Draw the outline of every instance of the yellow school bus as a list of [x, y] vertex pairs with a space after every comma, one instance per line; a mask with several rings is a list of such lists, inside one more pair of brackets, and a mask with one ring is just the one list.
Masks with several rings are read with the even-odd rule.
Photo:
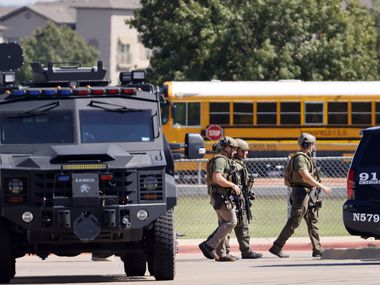
[[224, 135], [247, 140], [250, 145], [250, 157], [262, 157], [285, 156], [298, 149], [296, 141], [301, 132], [307, 132], [313, 134], [317, 137], [317, 152], [318, 156], [352, 155], [360, 138], [360, 129], [380, 124], [380, 82], [375, 81], [369, 82], [344, 82], [340, 81], [310, 82], [294, 80], [282, 81], [174, 81], [166, 82], [164, 90], [166, 102], [162, 104], [162, 115], [163, 129], [168, 141], [172, 143], [182, 143], [186, 133], [199, 133], [204, 137], [208, 151], [214, 142], [207, 137], [207, 130], [211, 124], [221, 126]]

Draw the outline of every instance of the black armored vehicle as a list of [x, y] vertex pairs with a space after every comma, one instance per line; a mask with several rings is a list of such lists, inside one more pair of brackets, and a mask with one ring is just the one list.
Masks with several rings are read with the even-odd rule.
[[[160, 91], [146, 82], [142, 71], [121, 74], [122, 85], [110, 86], [104, 78], [105, 71], [100, 63], [94, 68], [83, 68], [78, 65], [56, 67], [53, 63], [45, 67], [38, 63], [32, 63], [33, 77], [28, 86], [19, 86], [12, 81], [12, 73], [21, 55], [11, 54], [1, 65], [3, 79], [0, 100], [0, 184], [0, 283], [8, 283], [15, 275], [16, 259], [27, 254], [34, 254], [45, 260], [50, 253], [60, 256], [74, 256], [86, 252], [99, 256], [115, 255], [120, 257], [124, 264], [125, 273], [129, 276], [143, 276], [147, 270], [158, 280], [173, 280], [175, 273], [175, 234], [173, 226], [173, 208], [176, 204], [176, 188], [174, 180], [174, 164], [169, 146], [162, 133], [160, 113]], [[203, 142], [201, 136], [188, 134], [184, 151], [191, 158], [202, 158]], [[15, 45], [6, 43], [9, 49], [14, 51]]]

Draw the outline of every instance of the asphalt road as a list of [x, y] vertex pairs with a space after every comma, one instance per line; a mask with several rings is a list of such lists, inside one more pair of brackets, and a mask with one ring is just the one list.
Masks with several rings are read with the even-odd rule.
[[[380, 259], [359, 259], [325, 260], [311, 258], [310, 251], [300, 251], [296, 252], [288, 252], [292, 256], [288, 259], [280, 259], [268, 253], [264, 253], [264, 257], [259, 260], [239, 260], [235, 262], [224, 263], [208, 260], [199, 254], [177, 254], [177, 264], [176, 277], [174, 281], [159, 281], [159, 285], [170, 284], [194, 284], [198, 285], [245, 284], [340, 284], [348, 285], [367, 284], [379, 285], [380, 281]], [[17, 274], [10, 284], [94, 284], [98, 285], [116, 283], [154, 284], [154, 277], [148, 276], [134, 278], [125, 276], [123, 269], [123, 264], [118, 257], [111, 261], [91, 261], [91, 255], [83, 255], [71, 258], [51, 256], [43, 261], [33, 256], [28, 256], [17, 260], [16, 270]]]

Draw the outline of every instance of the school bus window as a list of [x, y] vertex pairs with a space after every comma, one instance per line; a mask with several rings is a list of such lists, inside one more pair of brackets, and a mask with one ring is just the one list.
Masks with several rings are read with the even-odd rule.
[[367, 125], [365, 126], [371, 125], [371, 102], [352, 102], [351, 105], [352, 113], [351, 111], [352, 121], [352, 125]]
[[229, 103], [210, 103], [210, 116], [209, 118], [210, 124], [215, 124], [228, 125], [229, 123]]
[[160, 103], [161, 111], [161, 118], [162, 124], [166, 124], [168, 122], [169, 118], [169, 104], [167, 103]]
[[348, 104], [347, 102], [328, 102], [328, 124], [337, 125], [346, 125], [348, 122], [348, 118], [347, 114]]
[[376, 124], [380, 124], [380, 102], [376, 102], [376, 115], [375, 113], [376, 117]]
[[311, 125], [314, 124], [323, 124], [323, 103], [321, 102], [305, 102], [305, 124]]
[[173, 103], [174, 112], [173, 113], [173, 124], [175, 125], [188, 126], [199, 126], [200, 124], [200, 103]]
[[258, 102], [257, 105], [257, 125], [275, 125], [276, 123], [276, 103], [262, 102]]
[[284, 125], [299, 125], [300, 123], [300, 103], [298, 102], [282, 102], [281, 105], [281, 124]]
[[253, 104], [251, 103], [234, 103], [233, 106], [233, 116], [234, 124], [237, 125], [241, 125], [250, 124], [250, 126], [253, 122]]

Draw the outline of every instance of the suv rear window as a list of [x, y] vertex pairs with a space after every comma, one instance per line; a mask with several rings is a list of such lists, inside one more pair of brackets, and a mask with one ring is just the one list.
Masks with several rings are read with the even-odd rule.
[[361, 156], [361, 160], [359, 162], [360, 167], [378, 167], [380, 162], [380, 135], [378, 134], [371, 134], [370, 137], [367, 142], [364, 146], [363, 152]]

